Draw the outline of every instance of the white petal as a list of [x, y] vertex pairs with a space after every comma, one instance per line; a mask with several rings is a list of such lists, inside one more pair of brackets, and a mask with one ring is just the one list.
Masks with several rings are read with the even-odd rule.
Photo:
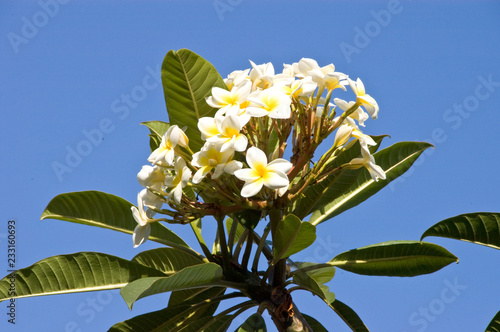
[[234, 173], [235, 176], [239, 179], [246, 182], [252, 182], [257, 180], [261, 178], [260, 177], [253, 169], [246, 168], [244, 169], [236, 170]]
[[288, 178], [285, 173], [278, 171], [268, 171], [266, 174], [265, 178], [263, 178], [263, 182], [265, 186], [271, 189], [278, 189], [289, 186], [289, 182]]
[[265, 167], [267, 164], [267, 158], [264, 152], [258, 148], [256, 147], [250, 147], [247, 151], [246, 157], [247, 163], [250, 167], [250, 168], [254, 169], [262, 167]]
[[143, 225], [145, 226], [138, 225], [135, 227], [133, 235], [133, 245], [135, 249], [137, 247], [146, 241], [150, 235], [151, 229], [149, 224]]
[[197, 184], [209, 173], [212, 168], [213, 167], [207, 166], [200, 168], [195, 174], [193, 178], [193, 183]]
[[242, 197], [251, 197], [257, 194], [261, 190], [263, 185], [263, 179], [259, 179], [253, 182], [249, 182], [245, 183], [242, 189], [241, 194]]
[[225, 164], [224, 168], [224, 172], [225, 172], [232, 175], [238, 170], [240, 170], [242, 167], [243, 166], [241, 162], [234, 160], [233, 160], [228, 163]]
[[282, 158], [279, 158], [274, 160], [267, 165], [266, 169], [272, 171], [279, 171], [284, 173], [285, 174], [289, 172], [293, 165], [292, 163]]

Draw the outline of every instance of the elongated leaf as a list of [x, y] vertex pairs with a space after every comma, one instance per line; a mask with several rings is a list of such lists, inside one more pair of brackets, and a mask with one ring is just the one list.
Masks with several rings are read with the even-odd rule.
[[310, 246], [316, 239], [315, 227], [307, 222], [303, 222], [293, 214], [288, 214], [278, 225], [276, 230], [274, 246], [273, 248], [276, 261], [284, 257], [288, 257]]
[[302, 272], [297, 271], [293, 277], [293, 282], [298, 285], [308, 290], [322, 299], [328, 304], [334, 301], [335, 297], [334, 293], [329, 291], [329, 287], [323, 284], [318, 283], [318, 282], [307, 274]]
[[347, 325], [355, 332], [369, 332], [368, 328], [365, 325], [361, 319], [355, 311], [351, 308], [342, 302], [336, 299], [334, 302], [330, 303], [330, 306]]
[[[95, 191], [82, 191], [60, 194], [52, 199], [42, 214], [41, 219], [56, 219], [114, 230], [130, 234], [132, 234], [137, 224], [131, 213], [131, 208], [133, 204], [124, 199], [111, 194]], [[151, 234], [149, 239], [170, 246], [180, 246], [190, 248], [180, 237], [159, 223], [153, 223], [151, 226]]]
[[[236, 317], [233, 315], [226, 315], [217, 318], [213, 320], [214, 317], [204, 317], [195, 321], [190, 321], [189, 325], [185, 326], [177, 331], [181, 332], [193, 332], [197, 331], [210, 332], [222, 332], [227, 330], [232, 321]], [[203, 330], [200, 329], [203, 328]]]
[[500, 332], [500, 310], [494, 317], [486, 329], [485, 332]]
[[309, 221], [314, 225], [321, 223], [357, 205], [369, 198], [387, 185], [393, 180], [405, 173], [419, 156], [428, 148], [433, 145], [423, 142], [401, 142], [393, 145], [374, 154], [376, 162], [386, 172], [386, 180], [380, 180], [377, 182], [372, 179], [366, 169], [348, 170], [343, 171], [339, 179], [335, 179], [335, 185], [328, 187], [320, 193], [321, 198], [313, 208], [314, 211]]
[[293, 262], [293, 266], [297, 268], [301, 272], [305, 273], [308, 275], [320, 284], [326, 283], [332, 280], [335, 274], [335, 267], [333, 266], [317, 267], [319, 268], [311, 269], [319, 265], [317, 263], [303, 262]]
[[318, 321], [314, 318], [308, 315], [302, 313], [302, 315], [314, 332], [328, 332], [328, 330]]
[[150, 130], [150, 145], [151, 151], [153, 151], [157, 149], [161, 142], [163, 136], [170, 126], [170, 124], [162, 121], [151, 121], [147, 122], [144, 122], [140, 124], [147, 126]]
[[434, 236], [443, 237], [465, 241], [483, 245], [497, 249], [500, 249], [500, 213], [478, 212], [480, 213], [470, 213], [460, 215], [446, 219], [432, 226], [432, 227], [425, 231], [421, 238], [421, 240], [428, 236]]
[[206, 288], [199, 288], [174, 291], [170, 294], [169, 302], [169, 306], [173, 306], [183, 304], [195, 304], [209, 299], [221, 295], [227, 289], [223, 287], [208, 287]]
[[235, 331], [238, 332], [267, 332], [267, 330], [265, 322], [263, 318], [260, 314], [256, 313], [247, 318], [245, 322]]
[[190, 140], [190, 146], [193, 151], [199, 151], [203, 145], [200, 132], [197, 126], [198, 120], [202, 117], [214, 117], [216, 110], [207, 104], [205, 98], [211, 95], [212, 86], [227, 89], [223, 80], [214, 67], [207, 61], [200, 56], [189, 50], [185, 49], [176, 51], [170, 50], [163, 61], [161, 73], [167, 110], [169, 116], [169, 120], [172, 125], [178, 125], [180, 128], [187, 127], [186, 133]]
[[[232, 245], [237, 244], [240, 239], [245, 231], [245, 227], [239, 222], [235, 221], [231, 218], [227, 218], [226, 221], [226, 228], [228, 236], [228, 246], [232, 247]], [[231, 232], [232, 230], [233, 234]]]
[[220, 301], [205, 301], [220, 294], [220, 287], [217, 292], [210, 291], [208, 292], [202, 292], [201, 297], [191, 299], [177, 305], [170, 305], [166, 308], [161, 310], [137, 316], [125, 321], [116, 324], [108, 331], [117, 332], [140, 332], [163, 331], [170, 331], [170, 329], [182, 324], [188, 320], [193, 319], [198, 320], [207, 316], [212, 317]]
[[222, 277], [222, 269], [219, 265], [212, 263], [203, 264], [187, 267], [169, 277], [159, 277], [143, 278], [130, 283], [121, 290], [121, 294], [130, 309], [137, 300], [147, 296], [170, 291], [204, 287], [212, 285], [215, 281], [220, 281]]
[[0, 282], [0, 301], [10, 298], [20, 298], [34, 296], [49, 295], [80, 292], [103, 290], [122, 288], [131, 281], [145, 277], [156, 277], [164, 275], [162, 272], [122, 258], [106, 254], [89, 252], [82, 252], [73, 254], [55, 256], [44, 259], [26, 268], [21, 269], [15, 272], [15, 286], [16, 295], [12, 296], [9, 292], [12, 275], [4, 277]]
[[[325, 202], [318, 204], [318, 201], [321, 201], [325, 193], [334, 185], [338, 193], [348, 189], [353, 183], [356, 178], [352, 178], [351, 181], [346, 181], [345, 177], [341, 177], [342, 172], [337, 172], [328, 176], [320, 181], [309, 186], [301, 197], [295, 201], [291, 212], [303, 220], [314, 209], [316, 205], [321, 206], [327, 203]], [[328, 172], [333, 170], [344, 164], [348, 163], [353, 159], [359, 157], [361, 153], [361, 147], [358, 140], [351, 142], [345, 146], [341, 152], [327, 162], [324, 172]], [[381, 136], [371, 136], [377, 144], [370, 147], [370, 152], [375, 153], [379, 147], [382, 141], [388, 135], [383, 135]]]
[[168, 275], [173, 274], [181, 270], [185, 267], [205, 263], [202, 259], [193, 256], [185, 252], [172, 248], [158, 248], [142, 252], [135, 256], [132, 261], [155, 269], [163, 272]]
[[352, 250], [339, 254], [329, 262], [335, 266], [354, 273], [365, 275], [392, 276], [406, 277], [432, 273], [448, 265], [453, 262], [458, 262], [458, 259], [446, 249], [435, 244], [415, 241], [391, 241], [372, 245]]
[[115, 324], [107, 332], [148, 332], [155, 331], [155, 329], [160, 329], [170, 317], [181, 314], [187, 311], [188, 313], [191, 306], [189, 305], [178, 305], [180, 306], [170, 307], [157, 311], [151, 312], [141, 315], [132, 318]]

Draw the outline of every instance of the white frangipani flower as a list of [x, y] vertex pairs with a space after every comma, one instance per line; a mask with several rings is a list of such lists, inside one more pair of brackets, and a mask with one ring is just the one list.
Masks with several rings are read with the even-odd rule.
[[264, 185], [270, 189], [280, 189], [288, 187], [289, 183], [289, 180], [287, 176], [288, 171], [292, 168], [292, 164], [287, 160], [280, 158], [274, 160], [268, 164], [266, 155], [263, 151], [255, 147], [252, 147], [247, 150], [246, 159], [247, 163], [250, 168], [247, 168], [235, 171], [234, 174], [237, 178], [245, 182], [241, 192], [242, 197], [250, 197], [259, 193]]
[[275, 70], [271, 62], [264, 64], [256, 65], [253, 61], [249, 60], [252, 66], [252, 69], [249, 74], [250, 79], [253, 82], [252, 89], [253, 92], [256, 88], [266, 89], [272, 86], [275, 74]]
[[138, 182], [144, 187], [149, 187], [159, 191], [163, 184], [165, 177], [164, 168], [160, 166], [155, 165], [155, 166], [144, 165], [141, 169], [137, 176]]
[[[358, 107], [354, 112], [349, 115], [350, 118], [355, 119], [358, 121], [359, 125], [365, 127], [364, 123], [369, 117], [369, 116], [362, 108]], [[345, 112], [346, 111], [354, 105], [355, 103], [354, 101], [350, 101], [349, 103], [341, 99], [335, 97], [334, 101], [337, 106], [342, 110]]]
[[343, 145], [351, 138], [353, 130], [353, 127], [350, 126], [346, 124], [343, 124], [337, 129], [333, 146], [336, 147]]
[[224, 81], [228, 89], [228, 90], [232, 90], [233, 87], [238, 86], [246, 80], [249, 80], [248, 73], [250, 69], [245, 69], [247, 70], [238, 70], [231, 72], [228, 76]]
[[243, 151], [246, 149], [248, 142], [248, 138], [240, 132], [243, 127], [248, 121], [249, 118], [244, 118], [232, 115], [229, 115], [225, 117], [216, 117], [215, 120], [219, 134], [218, 134], [207, 139], [207, 142], [213, 143], [219, 147], [221, 152], [223, 152], [232, 149], [236, 151]]
[[315, 90], [318, 84], [314, 83], [309, 75], [303, 79], [299, 80], [295, 80], [289, 83], [285, 81], [280, 81], [275, 83], [275, 87], [279, 87], [286, 94], [291, 97], [298, 99], [298, 97], [311, 95]]
[[386, 176], [385, 171], [378, 165], [376, 165], [374, 157], [370, 153], [368, 146], [364, 141], [360, 140], [362, 158], [354, 158], [348, 163], [346, 168], [350, 168], [353, 169], [357, 168], [364, 167], [368, 170], [371, 177], [376, 183], [380, 179], [385, 180]]
[[172, 200], [172, 197], [177, 204], [180, 204], [183, 192], [182, 190], [187, 184], [192, 174], [191, 170], [186, 166], [186, 162], [181, 157], [177, 157], [175, 164], [174, 171], [174, 175], [167, 175], [165, 179], [165, 186], [170, 188], [167, 198], [168, 201]]
[[193, 183], [198, 184], [210, 171], [215, 170], [210, 178], [216, 179], [224, 172], [232, 175], [237, 170], [242, 168], [242, 163], [238, 161], [232, 160], [235, 151], [231, 149], [223, 152], [217, 149], [215, 144], [206, 143], [202, 149], [202, 150], [193, 155], [192, 165], [200, 169], [193, 175]]
[[135, 249], [137, 247], [141, 244], [145, 242], [148, 238], [150, 234], [151, 230], [149, 224], [155, 220], [149, 217], [144, 209], [144, 202], [143, 198], [145, 194], [144, 190], [139, 193], [137, 198], [138, 202], [138, 207], [132, 206], [131, 208], [132, 214], [138, 225], [135, 227], [133, 235], [133, 243]]
[[163, 166], [172, 166], [174, 161], [175, 153], [175, 149], [177, 145], [184, 147], [188, 147], [189, 141], [188, 137], [186, 135], [177, 125], [172, 125], [167, 131], [162, 138], [160, 145], [157, 149], [152, 152], [148, 159], [151, 163]]
[[371, 118], [375, 120], [378, 117], [379, 107], [375, 99], [368, 94], [365, 93], [365, 89], [364, 85], [360, 79], [358, 78], [356, 82], [348, 78], [349, 85], [357, 97], [356, 101], [361, 103], [365, 107], [366, 111], [370, 114]]
[[216, 118], [208, 117], [203, 117], [198, 120], [198, 122], [197, 126], [201, 133], [201, 139], [206, 140], [212, 137], [217, 135], [219, 133], [215, 119]]
[[237, 86], [235, 86], [229, 91], [221, 88], [215, 87], [212, 88], [212, 95], [206, 98], [206, 102], [212, 107], [220, 109], [217, 113], [219, 115], [223, 115], [230, 110], [234, 108], [239, 109], [241, 104], [245, 103], [247, 98], [251, 91], [251, 81], [243, 81], [243, 83]]
[[298, 78], [304, 78], [309, 75], [309, 71], [320, 68], [318, 64], [315, 60], [308, 58], [303, 58], [297, 63], [293, 63], [292, 66], [293, 70], [295, 74]]
[[280, 119], [288, 119], [291, 115], [291, 98], [278, 87], [273, 87], [265, 90], [252, 92], [248, 98], [251, 103], [246, 109], [246, 113], [254, 117], [261, 117], [267, 115], [271, 118]]

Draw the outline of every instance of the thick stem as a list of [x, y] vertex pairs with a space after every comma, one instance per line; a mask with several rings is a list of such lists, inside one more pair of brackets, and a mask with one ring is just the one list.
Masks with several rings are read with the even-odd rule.
[[[285, 257], [276, 262], [274, 267], [272, 284], [273, 288], [282, 288], [286, 280], [286, 259]], [[269, 215], [271, 226], [272, 240], [275, 244], [277, 240], [276, 236], [277, 228], [280, 222], [282, 222], [282, 210], [274, 208], [270, 210]]]

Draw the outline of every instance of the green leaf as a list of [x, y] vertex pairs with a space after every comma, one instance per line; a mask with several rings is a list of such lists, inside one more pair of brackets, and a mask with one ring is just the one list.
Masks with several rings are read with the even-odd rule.
[[193, 332], [202, 331], [199, 329], [203, 328], [202, 332], [219, 332], [226, 331], [232, 321], [236, 317], [233, 315], [227, 315], [219, 317], [213, 321], [214, 317], [205, 317], [198, 319], [194, 321], [190, 321], [188, 325], [177, 331], [181, 332]]
[[205, 98], [211, 95], [212, 87], [227, 88], [222, 78], [211, 64], [200, 56], [189, 50], [185, 49], [176, 51], [170, 50], [163, 61], [161, 73], [167, 110], [169, 116], [169, 120], [172, 125], [178, 125], [180, 128], [187, 127], [186, 133], [190, 140], [190, 146], [193, 151], [199, 151], [203, 145], [200, 132], [197, 126], [198, 120], [202, 117], [213, 117], [217, 111], [206, 103]]
[[485, 332], [500, 332], [500, 310], [494, 317], [486, 329]]
[[314, 332], [328, 332], [328, 330], [318, 321], [314, 318], [308, 315], [302, 313], [302, 315]]
[[132, 261], [155, 269], [163, 272], [168, 275], [173, 274], [181, 270], [185, 267], [205, 263], [201, 258], [195, 257], [185, 252], [172, 248], [158, 248], [142, 252], [135, 256]]
[[207, 316], [212, 317], [220, 301], [205, 301], [211, 298], [217, 296], [221, 293], [220, 288], [216, 287], [217, 292], [211, 291], [204, 291], [199, 297], [193, 298], [177, 305], [173, 305], [169, 304], [167, 308], [157, 311], [137, 316], [128, 320], [116, 324], [108, 331], [117, 332], [140, 332], [163, 331], [170, 331], [171, 329], [183, 324], [188, 324], [192, 320], [197, 320], [202, 319]]
[[238, 243], [238, 242], [243, 235], [245, 230], [245, 228], [241, 223], [236, 220], [236, 221], [229, 217], [226, 220], [226, 229], [228, 236], [228, 246], [231, 250], [234, 244]]
[[415, 241], [392, 241], [372, 245], [352, 250], [339, 254], [328, 263], [350, 272], [365, 275], [392, 276], [406, 277], [432, 273], [448, 265], [453, 262], [458, 262], [458, 259], [446, 249], [435, 244]]
[[267, 332], [267, 330], [265, 322], [261, 315], [257, 313], [255, 313], [247, 318], [247, 319], [243, 324], [239, 326], [236, 332]]
[[227, 289], [223, 287], [208, 287], [206, 288], [198, 288], [174, 291], [170, 294], [169, 302], [169, 306], [184, 304], [195, 304], [209, 299], [221, 295]]
[[355, 332], [369, 332], [368, 328], [365, 325], [361, 319], [354, 310], [342, 302], [337, 299], [329, 305], [347, 325]]
[[310, 246], [316, 240], [316, 227], [307, 222], [302, 222], [299, 218], [292, 214], [288, 214], [278, 225], [274, 237], [274, 247], [273, 247], [275, 262], [284, 257], [288, 257]]
[[321, 266], [316, 263], [304, 262], [293, 262], [292, 265], [298, 269], [298, 271], [305, 273], [308, 275], [320, 284], [324, 284], [332, 280], [335, 274], [335, 266]]
[[144, 122], [140, 124], [147, 126], [150, 130], [150, 145], [151, 151], [153, 151], [157, 149], [161, 143], [163, 136], [170, 126], [170, 124], [162, 121], [151, 121], [147, 122]]
[[[293, 206], [292, 213], [298, 216], [300, 219], [304, 219], [313, 209], [317, 209], [316, 205], [321, 206], [329, 202], [321, 201], [325, 193], [331, 191], [333, 187], [339, 192], [346, 190], [351, 186], [355, 178], [351, 179], [351, 181], [346, 181], [346, 178], [341, 176], [344, 172], [337, 172], [330, 175], [318, 182], [310, 185], [302, 195], [294, 202]], [[358, 140], [352, 141], [343, 148], [343, 150], [327, 161], [324, 172], [328, 172], [333, 170], [344, 164], [348, 163], [353, 159], [359, 157], [361, 153], [361, 147]], [[384, 135], [380, 136], [371, 136], [377, 144], [370, 147], [370, 152], [375, 154], [383, 139], [388, 135]], [[317, 204], [319, 200], [321, 203]]]
[[190, 312], [191, 306], [189, 305], [179, 305], [181, 306], [170, 307], [157, 311], [151, 312], [137, 316], [122, 322], [117, 323], [110, 328], [107, 332], [143, 332], [162, 331], [162, 328], [169, 319], [174, 316], [179, 315], [185, 312]]
[[[42, 214], [41, 219], [56, 219], [114, 230], [130, 234], [132, 234], [137, 224], [132, 215], [131, 208], [133, 204], [122, 198], [109, 194], [97, 191], [82, 191], [60, 194], [52, 199]], [[186, 248], [190, 248], [180, 237], [159, 223], [151, 223], [151, 234], [149, 239], [169, 246], [181, 246]]]
[[329, 219], [361, 203], [376, 193], [387, 185], [393, 180], [405, 173], [412, 165], [417, 158], [428, 148], [433, 145], [423, 142], [401, 142], [393, 145], [374, 154], [376, 162], [386, 173], [386, 180], [374, 181], [370, 176], [367, 170], [363, 168], [355, 170], [344, 170], [334, 184], [315, 194], [322, 196], [312, 210], [315, 210], [309, 220], [314, 226]]
[[328, 304], [335, 300], [335, 296], [333, 292], [330, 292], [328, 286], [319, 283], [314, 279], [307, 274], [299, 271], [295, 271], [293, 278], [293, 282], [303, 288], [308, 290], [322, 299]]
[[465, 241], [483, 245], [497, 249], [500, 249], [500, 213], [478, 212], [480, 213], [470, 213], [460, 215], [446, 219], [432, 226], [432, 227], [425, 231], [421, 238], [421, 240], [428, 236], [434, 236], [443, 237]]
[[206, 244], [202, 236], [202, 226], [201, 219], [198, 219], [190, 223], [190, 225], [194, 233], [203, 252], [207, 257], [211, 257], [211, 253]]
[[219, 265], [212, 263], [207, 263], [198, 265], [187, 267], [169, 277], [155, 277], [138, 279], [128, 284], [121, 290], [121, 294], [130, 309], [136, 301], [144, 297], [160, 293], [178, 290], [203, 287], [212, 285], [216, 282], [221, 280], [222, 276], [222, 269]]
[[15, 271], [16, 296], [12, 296], [9, 292], [12, 274], [0, 280], [0, 301], [10, 298], [20, 298], [33, 296], [50, 295], [69, 293], [104, 290], [121, 288], [131, 281], [145, 277], [156, 277], [164, 275], [162, 272], [122, 258], [106, 254], [89, 252], [83, 252], [72, 254], [55, 256], [44, 259], [28, 267]]

